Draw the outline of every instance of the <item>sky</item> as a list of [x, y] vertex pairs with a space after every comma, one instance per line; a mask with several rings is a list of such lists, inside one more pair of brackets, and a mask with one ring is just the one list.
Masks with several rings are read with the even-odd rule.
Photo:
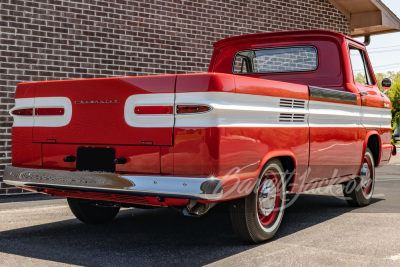
[[[375, 73], [385, 73], [388, 71], [393, 71], [397, 72], [400, 71], [400, 32], [393, 33], [378, 35], [372, 35], [370, 44], [367, 48], [368, 54], [372, 64]], [[388, 7], [400, 18], [400, 0], [382, 0], [383, 3]], [[358, 40], [363, 42], [365, 38], [355, 38]]]

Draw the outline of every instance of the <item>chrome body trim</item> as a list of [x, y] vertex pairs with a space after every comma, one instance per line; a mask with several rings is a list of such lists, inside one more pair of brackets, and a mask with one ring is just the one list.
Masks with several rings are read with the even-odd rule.
[[23, 186], [41, 188], [59, 189], [92, 192], [100, 192], [118, 194], [125, 194], [141, 196], [147, 196], [166, 197], [184, 199], [209, 200], [217, 200], [222, 197], [223, 187], [220, 179], [213, 177], [185, 177], [154, 175], [150, 176], [144, 175], [135, 175], [111, 173], [88, 172], [38, 169], [14, 167], [10, 166], [6, 166], [3, 179], [5, 183], [18, 186]]
[[310, 97], [314, 97], [324, 99], [330, 99], [344, 101], [353, 103], [357, 103], [357, 96], [355, 93], [347, 92], [336, 90], [312, 86], [308, 86], [309, 88], [310, 93]]

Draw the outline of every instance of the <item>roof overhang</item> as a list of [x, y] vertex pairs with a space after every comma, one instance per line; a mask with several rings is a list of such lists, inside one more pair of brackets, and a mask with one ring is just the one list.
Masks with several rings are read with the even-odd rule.
[[351, 36], [355, 37], [359, 36], [388, 33], [400, 31], [400, 19], [384, 4], [379, 0], [327, 0], [333, 5], [350, 20]]

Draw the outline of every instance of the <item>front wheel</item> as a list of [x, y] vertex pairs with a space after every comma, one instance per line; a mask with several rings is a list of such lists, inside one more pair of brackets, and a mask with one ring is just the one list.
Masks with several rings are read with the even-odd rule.
[[279, 160], [273, 159], [268, 162], [261, 173], [254, 189], [251, 194], [244, 198], [235, 200], [230, 203], [230, 214], [233, 227], [238, 237], [247, 242], [254, 243], [259, 243], [272, 238], [278, 230], [283, 218], [285, 202], [285, 188], [283, 168]]
[[351, 206], [356, 207], [360, 207], [368, 205], [371, 201], [374, 189], [375, 181], [375, 166], [373, 157], [372, 153], [369, 148], [367, 148], [363, 161], [359, 176], [354, 179], [349, 181], [343, 185], [343, 193], [346, 199], [347, 203]]
[[81, 221], [90, 224], [99, 224], [109, 222], [114, 219], [114, 218], [118, 213], [120, 209], [119, 207], [115, 207], [99, 206], [90, 201], [91, 200], [72, 198], [68, 198], [68, 203], [71, 210], [75, 217]]

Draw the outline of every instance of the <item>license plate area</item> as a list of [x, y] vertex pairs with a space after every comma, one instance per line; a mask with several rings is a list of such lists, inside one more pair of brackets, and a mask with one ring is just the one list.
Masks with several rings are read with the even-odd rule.
[[76, 167], [78, 171], [107, 172], [115, 172], [115, 165], [114, 161], [115, 157], [115, 150], [112, 148], [85, 147], [84, 147], [78, 147], [77, 152], [77, 162]]

